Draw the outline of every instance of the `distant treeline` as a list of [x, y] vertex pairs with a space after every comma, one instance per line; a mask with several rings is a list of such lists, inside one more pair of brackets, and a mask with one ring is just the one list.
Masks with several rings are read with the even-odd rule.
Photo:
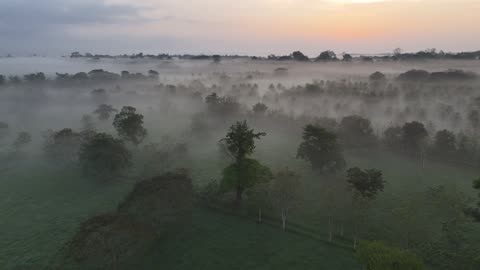
[[[24, 83], [40, 83], [50, 81], [62, 83], [72, 82], [101, 81], [132, 80], [158, 79], [160, 74], [155, 70], [149, 70], [147, 74], [139, 73], [132, 73], [128, 71], [123, 71], [119, 74], [101, 69], [95, 69], [88, 72], [79, 72], [74, 74], [64, 73], [56, 73], [56, 78], [50, 79], [42, 72], [27, 74], [22, 77], [17, 75], [9, 76], [0, 75], [0, 86], [9, 84], [14, 85]], [[425, 70], [413, 69], [398, 75], [395, 80], [400, 83], [408, 82], [423, 83], [445, 81], [464, 81], [475, 80], [479, 78], [477, 73], [456, 69], [452, 69], [444, 71], [433, 72], [429, 72]], [[380, 72], [375, 72], [368, 77], [374, 88], [387, 82], [387, 76]], [[289, 72], [287, 68], [278, 68], [274, 70], [273, 74], [278, 75], [285, 75]], [[312, 92], [318, 90], [316, 85], [310, 85], [309, 90]]]
[[216, 54], [212, 55], [200, 54], [196, 55], [192, 54], [146, 54], [142, 53], [117, 55], [97, 54], [74, 52], [69, 56], [72, 58], [91, 58], [96, 59], [107, 58], [152, 59], [168, 60], [173, 59], [204, 60], [211, 60], [218, 63], [222, 58], [227, 59], [241, 59], [264, 60], [282, 61], [317, 62], [324, 62], [343, 61], [347, 62], [355, 60], [367, 62], [378, 61], [422, 60], [442, 59], [465, 60], [480, 60], [480, 51], [468, 52], [450, 52], [438, 51], [434, 48], [412, 53], [403, 53], [400, 49], [396, 49], [393, 53], [373, 56], [365, 55], [355, 55], [347, 53], [343, 53], [339, 58], [336, 53], [330, 50], [323, 51], [316, 58], [311, 58], [300, 51], [296, 51], [288, 55], [283, 55], [279, 56], [272, 54], [266, 57], [257, 56], [235, 55], [220, 55]]

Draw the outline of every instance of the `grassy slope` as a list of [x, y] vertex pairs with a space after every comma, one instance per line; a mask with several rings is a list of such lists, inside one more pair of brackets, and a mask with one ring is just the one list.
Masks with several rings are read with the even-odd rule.
[[158, 246], [152, 254], [148, 254], [143, 269], [156, 269], [160, 267], [164, 269], [233, 269], [280, 269], [337, 269], [341, 270], [360, 269], [351, 251], [325, 244], [321, 242], [288, 232], [284, 232], [279, 228], [264, 224], [258, 224], [249, 220], [239, 218], [234, 216], [220, 215], [209, 210], [199, 210], [194, 214], [193, 227], [190, 232], [179, 239], [175, 238]]
[[[75, 231], [79, 223], [92, 215], [113, 209], [131, 187], [131, 183], [124, 183], [115, 185], [94, 183], [67, 172], [53, 173], [46, 167], [39, 164], [25, 164], [25, 170], [13, 170], [3, 174], [0, 183], [0, 230], [4, 233], [0, 234], [0, 269], [14, 269], [19, 266], [39, 265], [48, 266], [55, 258], [57, 252]], [[147, 264], [142, 269], [158, 268], [161, 264], [165, 269], [193, 269], [218, 269], [292, 269], [293, 265], [297, 265], [302, 269], [356, 269], [356, 263], [350, 251], [339, 249], [305, 237], [285, 232], [268, 225], [260, 226], [249, 220], [242, 219], [205, 210], [197, 210], [195, 215], [192, 231], [179, 240], [165, 242], [145, 259]]]
[[[110, 184], [100, 184], [82, 179], [67, 170], [62, 173], [52, 173], [40, 163], [22, 165], [21, 169], [3, 172], [0, 176], [0, 269], [10, 269], [15, 266], [37, 264], [45, 265], [54, 258], [55, 253], [73, 233], [80, 222], [92, 215], [113, 209], [131, 187], [132, 183]], [[152, 258], [162, 258], [166, 264], [175, 265], [181, 260], [181, 266], [187, 269], [189, 261], [198, 265], [218, 264], [227, 267], [238, 265], [251, 268], [247, 256], [264, 268], [293, 263], [305, 263], [299, 268], [307, 269], [314, 265], [329, 265], [333, 270], [337, 262], [352, 265], [352, 256], [346, 252], [330, 249], [325, 245], [298, 235], [285, 234], [277, 229], [269, 227], [259, 227], [250, 221], [237, 220], [208, 212], [200, 212], [194, 227], [194, 233], [182, 241], [171, 243]], [[348, 166], [374, 167], [384, 170], [386, 179], [389, 183], [385, 192], [393, 194], [405, 189], [409, 184], [414, 183], [420, 189], [435, 184], [446, 183], [456, 185], [459, 189], [471, 192], [471, 179], [477, 175], [476, 171], [428, 161], [425, 171], [421, 173], [416, 163], [397, 156], [361, 151], [347, 154]], [[286, 164], [305, 175], [310, 199], [314, 200], [318, 189], [317, 182], [309, 173], [308, 167], [302, 162], [294, 159], [295, 145], [286, 140], [273, 141], [269, 143], [265, 140], [265, 147], [259, 147], [257, 156], [263, 160], [275, 160], [269, 165], [276, 169]], [[211, 153], [195, 160], [190, 165], [197, 168], [192, 172], [196, 182], [204, 182], [219, 175], [224, 162], [208, 162], [218, 157]], [[304, 219], [295, 221], [318, 229], [319, 233], [324, 232], [326, 228], [324, 219], [305, 210]], [[279, 148], [285, 155], [274, 150]], [[159, 261], [152, 261], [157, 265], [163, 262]], [[183, 257], [173, 256], [182, 253]], [[335, 258], [330, 261], [323, 258]], [[339, 269], [349, 269], [345, 266]], [[285, 148], [287, 144], [293, 146]]]

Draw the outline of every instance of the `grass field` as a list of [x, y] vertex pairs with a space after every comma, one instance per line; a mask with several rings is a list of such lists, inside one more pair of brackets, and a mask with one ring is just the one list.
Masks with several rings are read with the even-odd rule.
[[[26, 161], [0, 174], [0, 269], [15, 269], [16, 267], [38, 265], [48, 267], [55, 259], [59, 250], [75, 231], [80, 222], [95, 214], [111, 211], [132, 187], [133, 181], [122, 181], [118, 183], [100, 183], [81, 178], [74, 170], [65, 169], [56, 170], [31, 158], [31, 162]], [[223, 214], [204, 209], [197, 209], [194, 214], [194, 220], [191, 230], [179, 239], [160, 243], [150, 254], [146, 254], [144, 269], [153, 269], [159, 265], [166, 269], [359, 269], [352, 252], [303, 235], [285, 232], [275, 226], [259, 225], [251, 220]], [[420, 170], [417, 163], [398, 156], [366, 150], [346, 153], [349, 166], [373, 167], [383, 170], [388, 183], [385, 192], [391, 194], [407, 190], [413, 185], [419, 189], [434, 185], [445, 184], [453, 186], [472, 195], [471, 180], [479, 174], [476, 170], [456, 167], [436, 162], [427, 162], [424, 170]], [[318, 183], [309, 172], [308, 166], [286, 154], [283, 159], [278, 155], [275, 163], [268, 164], [276, 169], [286, 163], [305, 174], [305, 184], [310, 193], [305, 195], [312, 201], [318, 188]], [[211, 157], [205, 156], [203, 161], [192, 162], [194, 181], [203, 182], [219, 176], [223, 162], [206, 162]], [[316, 229], [320, 235], [325, 232], [324, 218], [316, 216], [308, 211], [302, 211], [300, 220], [295, 221]], [[258, 157], [264, 160], [268, 158], [267, 152], [270, 147], [276, 147], [282, 142], [276, 142], [259, 148]]]

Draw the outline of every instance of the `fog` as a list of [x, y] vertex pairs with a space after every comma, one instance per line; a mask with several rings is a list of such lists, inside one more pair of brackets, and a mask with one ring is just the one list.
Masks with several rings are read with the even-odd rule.
[[[268, 202], [257, 226], [270, 226], [274, 228], [268, 241], [295, 241], [278, 236], [282, 229], [292, 237], [304, 237], [315, 245], [335, 245], [332, 269], [353, 269], [359, 269], [358, 241], [378, 240], [411, 253], [433, 269], [453, 269], [451, 265], [461, 265], [459, 269], [475, 269], [475, 252], [479, 250], [478, 241], [474, 244], [479, 229], [464, 212], [474, 206], [471, 180], [478, 176], [480, 117], [480, 60], [372, 61], [299, 62], [227, 57], [217, 61], [174, 58], [167, 60], [142, 58], [0, 57], [0, 113], [0, 202], [4, 205], [0, 211], [0, 229], [11, 234], [0, 238], [0, 243], [9, 250], [0, 255], [0, 269], [27, 269], [94, 269], [133, 269], [146, 256], [150, 265], [189, 269], [189, 264], [178, 265], [184, 253], [194, 258], [195, 248], [212, 252], [213, 259], [218, 256], [214, 234], [222, 232], [219, 224], [225, 225], [223, 240], [235, 236], [239, 242], [248, 234], [267, 235], [266, 230], [242, 225], [244, 236], [225, 224], [255, 224], [259, 207], [255, 195], [261, 185], [229, 187], [228, 166], [258, 161], [273, 173]], [[354, 208], [360, 193], [352, 192], [351, 167], [378, 169], [384, 177], [378, 194], [365, 197], [365, 207]], [[333, 151], [342, 161], [319, 166], [302, 151], [302, 143], [308, 146], [308, 128], [310, 124], [314, 134], [333, 135]], [[253, 147], [244, 160], [228, 142], [228, 133], [243, 120], [256, 133]], [[283, 178], [293, 179], [289, 188], [299, 183], [295, 204], [279, 200]], [[442, 252], [460, 251], [441, 263], [428, 245], [442, 245]], [[102, 160], [104, 152], [94, 153], [110, 142], [120, 153]], [[112, 243], [98, 240], [93, 232], [97, 229], [112, 239]], [[299, 247], [285, 252], [292, 256], [290, 263], [299, 259], [292, 254], [306, 252]], [[460, 244], [449, 242], [454, 233], [462, 234]], [[100, 135], [108, 137], [102, 144], [91, 143]], [[255, 179], [264, 173], [249, 173], [247, 178]], [[104, 231], [126, 236], [119, 240]], [[97, 240], [106, 245], [104, 250], [94, 244]], [[90, 176], [90, 170], [99, 164], [98, 171]], [[322, 255], [328, 261], [330, 246]], [[454, 232], [445, 229], [446, 224], [455, 228]], [[109, 112], [102, 119], [102, 108]], [[194, 246], [206, 240], [204, 247]], [[258, 269], [269, 266], [258, 263]], [[119, 249], [110, 251], [110, 244]]]

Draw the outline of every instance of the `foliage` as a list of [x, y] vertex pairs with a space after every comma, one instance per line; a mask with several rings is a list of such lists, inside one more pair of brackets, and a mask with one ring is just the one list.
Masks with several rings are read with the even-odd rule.
[[98, 106], [98, 107], [94, 112], [94, 114], [98, 115], [98, 119], [101, 120], [107, 120], [110, 118], [111, 114], [118, 111], [110, 105], [104, 104], [102, 104]]
[[3, 139], [1, 138], [6, 137], [9, 131], [9, 125], [5, 122], [1, 122], [0, 120], [0, 139]]
[[27, 132], [19, 132], [17, 135], [17, 137], [13, 144], [14, 148], [18, 151], [30, 143], [32, 139], [31, 134]]
[[318, 62], [321, 61], [334, 61], [338, 60], [336, 55], [333, 51], [329, 50], [323, 52], [314, 60]]
[[265, 114], [268, 109], [268, 106], [263, 103], [258, 103], [254, 105], [252, 109], [255, 114], [260, 115], [261, 115]]
[[284, 230], [286, 226], [286, 220], [290, 209], [297, 205], [299, 201], [300, 195], [299, 191], [301, 186], [300, 176], [287, 168], [276, 174], [275, 178], [272, 185], [271, 195], [274, 206], [281, 211], [282, 225]]
[[120, 112], [121, 113], [116, 114], [114, 120], [113, 125], [117, 131], [120, 137], [126, 140], [131, 142], [136, 145], [140, 144], [143, 141], [147, 134], [147, 130], [143, 126], [143, 120], [144, 116], [140, 114], [136, 113], [136, 108], [128, 106], [124, 106]]
[[305, 55], [301, 52], [300, 51], [296, 51], [292, 53], [292, 56], [293, 60], [297, 61], [306, 62], [311, 60]]
[[168, 173], [150, 179], [137, 182], [132, 190], [118, 206], [115, 212], [92, 217], [86, 221], [82, 222], [79, 229], [66, 245], [59, 269], [69, 269], [72, 264], [82, 269], [136, 269], [136, 263], [152, 246], [155, 241], [176, 235], [186, 229], [191, 223], [193, 200], [192, 180], [187, 176], [180, 173]]
[[456, 137], [454, 133], [450, 131], [446, 130], [442, 130], [437, 132], [434, 139], [433, 150], [436, 154], [444, 155], [449, 156], [455, 154], [456, 148]]
[[263, 136], [267, 136], [265, 132], [254, 133], [256, 132], [254, 130], [249, 128], [246, 121], [239, 121], [232, 125], [229, 129], [225, 138], [221, 141], [225, 141], [228, 150], [235, 159], [237, 163], [246, 157], [252, 154], [255, 148], [255, 139], [259, 139]]
[[402, 149], [403, 139], [403, 131], [402, 127], [394, 126], [396, 127], [391, 127], [387, 128], [384, 132], [383, 141], [385, 145], [389, 148], [393, 150], [398, 150]]
[[339, 128], [339, 132], [340, 138], [345, 145], [350, 146], [370, 146], [375, 143], [376, 139], [372, 129], [370, 120], [356, 115], [352, 115], [343, 118], [340, 123]]
[[109, 176], [117, 173], [130, 166], [131, 164], [131, 155], [121, 140], [113, 138], [112, 136], [105, 133], [98, 133], [91, 139], [83, 143], [81, 146], [79, 154], [79, 160], [85, 173], [90, 175]]
[[369, 169], [363, 170], [357, 167], [347, 169], [347, 181], [354, 191], [360, 195], [364, 198], [369, 199], [375, 198], [379, 191], [383, 191], [385, 182], [382, 175], [381, 171], [374, 169]]
[[362, 241], [356, 253], [357, 258], [363, 266], [365, 270], [426, 270], [427, 268], [421, 260], [413, 253], [395, 248], [389, 247], [382, 243], [377, 241]]
[[313, 168], [322, 172], [334, 172], [342, 169], [345, 167], [346, 163], [343, 157], [341, 148], [337, 141], [337, 136], [323, 128], [309, 124], [304, 128], [303, 137], [302, 135], [303, 141], [300, 145], [297, 152], [297, 157], [309, 161], [312, 167]]
[[385, 74], [382, 73], [377, 71], [377, 72], [372, 73], [369, 77], [369, 80], [373, 82], [384, 81], [386, 80], [386, 78]]
[[78, 153], [82, 142], [82, 137], [80, 133], [74, 132], [71, 128], [66, 128], [58, 131], [53, 132], [47, 136], [44, 147], [45, 153], [48, 157], [54, 161], [59, 162], [72, 162], [76, 161], [78, 157]]
[[238, 113], [240, 109], [240, 105], [234, 98], [230, 97], [222, 97], [218, 96], [215, 92], [206, 97], [205, 100], [208, 110], [212, 113], [214, 113], [221, 116], [229, 116], [234, 115]]
[[243, 192], [244, 190], [252, 187], [256, 184], [270, 181], [273, 178], [272, 173], [269, 168], [263, 165], [255, 159], [245, 158], [238, 163], [234, 163], [224, 169], [222, 175], [223, 175], [220, 187], [223, 192], [233, 190], [240, 190]]
[[404, 124], [402, 128], [403, 134], [403, 143], [406, 150], [412, 153], [416, 153], [420, 152], [428, 137], [428, 133], [425, 127], [422, 123], [415, 121], [409, 122]]

